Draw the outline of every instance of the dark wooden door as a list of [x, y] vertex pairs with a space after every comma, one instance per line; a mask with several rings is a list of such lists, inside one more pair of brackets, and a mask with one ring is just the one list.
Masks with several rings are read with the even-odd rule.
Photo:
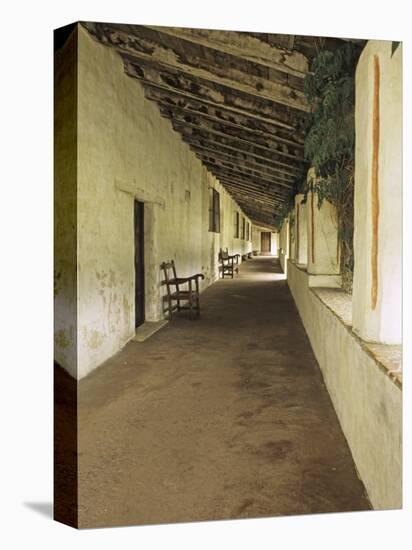
[[134, 229], [135, 251], [135, 326], [138, 327], [145, 321], [145, 307], [144, 262], [144, 203], [134, 200]]
[[270, 254], [271, 250], [271, 233], [269, 232], [262, 232], [261, 235], [261, 250], [262, 254]]

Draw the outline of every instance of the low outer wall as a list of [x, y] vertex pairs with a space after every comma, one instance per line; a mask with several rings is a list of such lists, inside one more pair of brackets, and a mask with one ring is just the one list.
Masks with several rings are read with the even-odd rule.
[[359, 340], [352, 332], [320, 299], [308, 286], [308, 274], [288, 261], [287, 278], [289, 286], [321, 370], [328, 390], [353, 456], [358, 471], [367, 491], [374, 509], [396, 509], [402, 507], [402, 391], [379, 367], [363, 348]]
[[280, 263], [282, 270], [285, 275], [287, 274], [287, 257], [282, 251], [280, 254], [279, 252], [279, 257]]

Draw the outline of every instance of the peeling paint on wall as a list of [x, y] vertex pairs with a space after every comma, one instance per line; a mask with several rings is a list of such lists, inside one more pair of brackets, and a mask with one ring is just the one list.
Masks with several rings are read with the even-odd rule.
[[55, 332], [54, 337], [54, 341], [55, 345], [59, 347], [64, 349], [69, 347], [71, 343], [71, 339], [70, 339], [66, 329], [62, 329]]
[[[146, 99], [140, 83], [124, 74], [122, 61], [115, 52], [96, 42], [83, 28], [79, 28], [79, 54], [78, 209], [79, 238], [78, 243], [78, 314], [81, 330], [79, 334], [79, 379], [115, 353], [134, 336], [134, 257], [133, 202], [135, 197], [145, 203], [145, 298], [146, 320], [155, 321], [162, 318], [162, 296], [165, 288], [161, 286], [160, 263], [174, 258], [179, 275], [186, 276], [203, 270], [205, 278], [201, 286], [202, 290], [218, 278], [218, 249], [228, 247], [230, 252], [242, 254], [251, 251], [251, 242], [234, 238], [232, 221], [235, 210], [241, 211], [223, 187], [204, 167], [177, 133], [173, 131], [168, 120], [162, 118], [156, 105]], [[212, 185], [220, 194], [222, 228], [220, 233], [208, 232], [208, 189]]]

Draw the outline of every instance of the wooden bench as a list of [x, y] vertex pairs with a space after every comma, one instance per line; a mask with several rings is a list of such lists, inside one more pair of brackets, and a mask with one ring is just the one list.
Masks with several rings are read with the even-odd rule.
[[239, 254], [229, 255], [228, 249], [224, 250], [220, 248], [219, 255], [219, 260], [222, 278], [225, 278], [225, 275], [229, 275], [232, 279], [234, 277], [234, 273], [238, 274], [238, 265], [240, 256]]
[[252, 252], [249, 252], [242, 255], [242, 261], [247, 261], [249, 259], [253, 259], [252, 254]]
[[[170, 261], [161, 263], [161, 268], [164, 274], [164, 280], [162, 284], [166, 285], [167, 292], [165, 298], [168, 306], [166, 310], [171, 321], [174, 311], [189, 310], [193, 319], [200, 317], [200, 302], [199, 279], [204, 279], [204, 275], [200, 273], [187, 277], [177, 277], [174, 260]], [[186, 305], [182, 305], [182, 302], [186, 302]]]

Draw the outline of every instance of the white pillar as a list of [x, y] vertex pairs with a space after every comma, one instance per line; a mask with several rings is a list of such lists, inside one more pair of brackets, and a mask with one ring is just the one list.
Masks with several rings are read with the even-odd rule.
[[282, 224], [280, 231], [280, 248], [281, 250], [279, 254], [280, 263], [284, 273], [287, 274], [287, 263], [289, 256], [289, 219], [285, 218]]
[[393, 42], [372, 40], [368, 42], [359, 60], [356, 72], [356, 109], [355, 113], [356, 135], [355, 170], [353, 320], [353, 329], [362, 339], [389, 344], [399, 344], [402, 340], [401, 328], [402, 236], [402, 44], [392, 51]]
[[[322, 205], [318, 209], [318, 199], [317, 194], [310, 191], [307, 197], [307, 224], [308, 246], [308, 256], [307, 271], [310, 276], [309, 283], [310, 286], [341, 287], [340, 264], [340, 253], [338, 237], [338, 224], [336, 207], [326, 200], [322, 202]], [[315, 179], [314, 169], [312, 167], [308, 172], [308, 179]]]
[[289, 217], [285, 219], [285, 253], [287, 257], [288, 259], [290, 255], [290, 245], [289, 247], [290, 239], [290, 224]]
[[325, 200], [318, 209], [318, 199], [316, 193], [309, 192], [307, 202], [308, 261], [308, 273], [319, 275], [339, 274], [340, 271], [338, 233], [337, 215], [335, 206]]
[[277, 232], [272, 232], [271, 235], [271, 254], [275, 256], [278, 256], [278, 241], [279, 233]]
[[293, 218], [290, 213], [288, 218], [289, 222], [289, 259], [293, 261], [294, 261], [296, 256], [296, 245], [295, 247], [296, 239], [296, 230], [295, 223], [296, 219], [295, 216], [295, 212], [293, 212]]
[[307, 232], [307, 204], [302, 204], [303, 194], [297, 194], [295, 197], [295, 251], [294, 258], [297, 264], [307, 264], [307, 251], [308, 247]]

